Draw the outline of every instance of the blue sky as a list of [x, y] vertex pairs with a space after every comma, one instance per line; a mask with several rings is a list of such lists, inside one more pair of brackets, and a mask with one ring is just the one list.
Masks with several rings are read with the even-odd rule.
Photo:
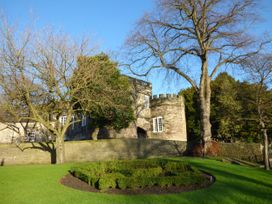
[[52, 26], [56, 29], [60, 29], [72, 36], [78, 36], [87, 35], [89, 36], [98, 42], [103, 50], [116, 50], [122, 45], [125, 38], [131, 29], [132, 29], [135, 22], [144, 12], [152, 9], [153, 4], [153, 0], [74, 0], [0, 0], [0, 6], [3, 10], [4, 14], [8, 16], [13, 21], [22, 24], [27, 24], [34, 20], [38, 26]]
[[[64, 32], [76, 38], [80, 38], [82, 36], [88, 36], [92, 40], [99, 45], [101, 51], [108, 52], [118, 52], [129, 33], [133, 28], [136, 22], [144, 13], [152, 10], [155, 5], [155, 0], [0, 0], [0, 11], [13, 23], [21, 25], [29, 25], [35, 22], [36, 27], [52, 26], [56, 29]], [[153, 94], [166, 93], [176, 93], [182, 88], [183, 88], [189, 85], [183, 80], [176, 81], [174, 80], [171, 82], [163, 80], [164, 78], [156, 75], [152, 75], [146, 79], [153, 83]], [[255, 26], [254, 31], [259, 34], [266, 31], [271, 33], [272, 25], [272, 0], [259, 0], [259, 6], [262, 10], [261, 16], [263, 21], [257, 26]]]

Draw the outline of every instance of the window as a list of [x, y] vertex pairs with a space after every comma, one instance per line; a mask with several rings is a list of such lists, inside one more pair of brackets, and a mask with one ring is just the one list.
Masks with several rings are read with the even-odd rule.
[[86, 126], [86, 121], [87, 123], [86, 119], [86, 116], [84, 115], [82, 115], [81, 125], [82, 127]]
[[36, 137], [36, 133], [34, 129], [33, 128], [29, 129], [29, 127], [26, 131], [26, 141], [29, 142], [35, 142]]
[[160, 115], [160, 117], [153, 118], [153, 132], [156, 133], [163, 132], [163, 119]]
[[72, 130], [74, 130], [75, 126], [75, 116], [72, 116]]
[[144, 98], [144, 108], [149, 108], [150, 104], [149, 96], [145, 95]]
[[67, 116], [61, 116], [60, 115], [59, 120], [60, 123], [63, 127], [64, 125], [65, 124], [67, 120]]

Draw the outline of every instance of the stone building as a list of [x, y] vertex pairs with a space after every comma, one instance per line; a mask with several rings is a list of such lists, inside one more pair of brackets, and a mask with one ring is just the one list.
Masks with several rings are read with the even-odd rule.
[[185, 107], [183, 97], [170, 94], [161, 94], [158, 96], [153, 96], [151, 100], [151, 104], [150, 108], [151, 112], [151, 121], [152, 127], [151, 131], [152, 131], [151, 137], [153, 138], [170, 140], [187, 141], [186, 125], [185, 112]]
[[46, 129], [39, 123], [30, 122], [26, 122], [22, 121], [23, 122], [17, 122], [1, 123], [0, 121], [0, 143], [7, 143], [28, 142], [40, 142], [47, 141], [52, 139], [49, 135], [49, 138]]
[[[161, 139], [170, 140], [187, 141], [186, 125], [185, 114], [185, 107], [183, 97], [171, 94], [164, 94], [156, 95], [152, 96], [152, 84], [145, 81], [140, 80], [133, 78], [129, 78], [132, 84], [133, 90], [133, 98], [135, 102], [135, 112], [136, 120], [132, 127], [127, 128], [132, 132], [131, 137], [138, 138], [146, 138]], [[125, 136], [121, 133], [121, 137]]]
[[[152, 84], [148, 82], [141, 80], [129, 77], [132, 87], [133, 108], [134, 110], [136, 120], [130, 124], [128, 128], [123, 129], [118, 132], [108, 127], [100, 128], [100, 129], [92, 125], [92, 119], [83, 115], [81, 122], [74, 123], [69, 128], [66, 134], [65, 140], [105, 139], [114, 138], [144, 138], [168, 140], [187, 141], [185, 110], [184, 102], [182, 97], [171, 94], [161, 94], [157, 96], [156, 95], [152, 96]], [[5, 124], [1, 124], [2, 128], [2, 132], [0, 129], [0, 143], [9, 143], [13, 141], [15, 137], [25, 134], [26, 131], [21, 130], [23, 128], [19, 127], [21, 133], [15, 133], [11, 130], [3, 128]], [[35, 136], [35, 133], [28, 131], [28, 138], [30, 134], [32, 138], [39, 137], [39, 135]], [[66, 115], [60, 118], [60, 123], [65, 120]], [[17, 126], [20, 126], [19, 122]]]
[[67, 140], [84, 139], [97, 139], [120, 138], [142, 138], [159, 139], [168, 140], [187, 141], [185, 113], [185, 108], [183, 98], [184, 97], [171, 94], [161, 94], [152, 96], [152, 84], [148, 82], [141, 80], [129, 77], [129, 79], [132, 85], [132, 95], [134, 103], [133, 107], [136, 120], [130, 124], [130, 126], [118, 132], [112, 129], [106, 127], [98, 129], [92, 125], [91, 117], [87, 119], [86, 126], [78, 125], [72, 129], [70, 128], [66, 137]]

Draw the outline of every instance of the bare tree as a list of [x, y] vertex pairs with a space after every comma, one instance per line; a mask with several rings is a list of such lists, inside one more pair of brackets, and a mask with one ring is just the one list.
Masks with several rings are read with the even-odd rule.
[[271, 111], [272, 103], [272, 92], [268, 90], [269, 84], [271, 87], [272, 81], [272, 55], [262, 54], [253, 57], [245, 60], [242, 64], [243, 69], [249, 77], [250, 81], [253, 82], [256, 87], [255, 98], [251, 101], [256, 107], [256, 120], [260, 127], [260, 131], [263, 136], [263, 141], [264, 147], [263, 156], [266, 170], [270, 170], [269, 157], [269, 145], [268, 132], [268, 128], [272, 121], [272, 109]]
[[[2, 112], [9, 116], [12, 121], [20, 122], [26, 125], [25, 121], [37, 124], [41, 133], [56, 140], [56, 144], [52, 147], [56, 149], [56, 163], [62, 163], [65, 161], [64, 146], [64, 138], [69, 126], [80, 121], [82, 114], [96, 113], [97, 117], [106, 117], [110, 122], [114, 122], [116, 115], [122, 116], [130, 111], [130, 86], [127, 78], [120, 75], [116, 63], [112, 62], [107, 56], [103, 54], [91, 57], [87, 56], [93, 51], [89, 48], [87, 39], [79, 43], [72, 40], [66, 35], [60, 34], [46, 30], [42, 32], [25, 32], [21, 33], [14, 30], [7, 24], [3, 23], [0, 32], [0, 82], [1, 104]], [[126, 125], [134, 117], [126, 117], [118, 127]], [[48, 144], [41, 144], [41, 147], [48, 149]], [[34, 149], [38, 146], [32, 144]], [[5, 124], [10, 125], [7, 120]]]
[[[1, 26], [0, 39], [0, 81], [1, 105], [14, 121], [29, 121], [37, 123], [45, 130], [47, 135], [55, 138], [56, 142], [56, 159], [57, 163], [63, 163], [65, 160], [64, 155], [64, 138], [68, 128], [73, 123], [80, 121], [82, 114], [90, 112], [95, 109], [101, 110], [104, 107], [121, 107], [120, 102], [111, 101], [122, 94], [127, 94], [116, 81], [116, 85], [120, 88], [110, 89], [105, 81], [112, 76], [104, 76], [109, 73], [107, 66], [102, 73], [99, 61], [92, 61], [86, 65], [78, 67], [78, 59], [89, 60], [86, 56], [88, 48], [87, 40], [79, 43], [72, 41], [67, 35], [57, 34], [53, 32], [28, 32], [20, 33], [16, 32], [7, 24], [3, 23]], [[112, 67], [111, 71], [116, 77], [116, 72]]]
[[[55, 136], [56, 141], [57, 159], [57, 163], [64, 163], [64, 136], [67, 129], [70, 126], [74, 112], [71, 102], [72, 91], [69, 84], [69, 79], [73, 71], [76, 67], [76, 62], [77, 56], [84, 54], [82, 52], [84, 44], [77, 45], [70, 42], [67, 36], [57, 35], [53, 33], [43, 33], [38, 35], [30, 32], [18, 33], [6, 24], [2, 24], [1, 35], [1, 48], [0, 52], [1, 66], [1, 90], [4, 100], [2, 101], [6, 108], [5, 110], [17, 121], [31, 121], [39, 123], [51, 134]], [[59, 122], [60, 117], [65, 115], [66, 119], [63, 123]], [[53, 115], [56, 121], [51, 121]]]
[[[235, 63], [240, 63], [240, 60], [249, 56], [259, 49], [250, 50], [250, 46], [254, 45], [254, 40], [246, 34], [246, 26], [255, 20], [253, 13], [255, 12], [253, 0], [235, 0], [231, 1], [225, 0], [159, 0], [155, 13], [147, 14], [140, 20], [134, 31], [128, 39], [127, 44], [128, 55], [125, 65], [129, 67], [134, 74], [145, 76], [152, 70], [162, 68], [168, 72], [175, 73], [187, 80], [197, 93], [199, 101], [201, 120], [201, 135], [205, 153], [207, 145], [211, 139], [210, 108], [211, 89], [210, 84], [211, 80], [223, 65]], [[196, 82], [193, 77], [196, 73], [200, 73], [199, 78]], [[193, 63], [186, 66], [185, 61], [190, 61]], [[191, 76], [187, 71], [191, 71]]]

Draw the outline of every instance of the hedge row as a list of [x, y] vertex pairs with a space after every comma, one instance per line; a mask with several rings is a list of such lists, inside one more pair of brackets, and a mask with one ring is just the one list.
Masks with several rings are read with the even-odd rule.
[[220, 150], [218, 154], [218, 156], [226, 157], [235, 158], [252, 162], [262, 162], [263, 160], [263, 158], [260, 144], [254, 143], [221, 143], [220, 146]]
[[148, 159], [146, 160], [116, 161], [102, 162], [94, 162], [89, 164], [79, 165], [72, 168], [71, 171], [73, 175], [89, 184], [94, 187], [101, 190], [105, 190], [111, 188], [117, 188], [121, 189], [132, 188], [138, 188], [156, 186], [161, 186], [161, 187], [174, 185], [177, 186], [181, 186], [200, 183], [204, 181], [201, 172], [194, 168], [193, 168], [186, 163], [178, 161], [174, 161], [159, 159]]

